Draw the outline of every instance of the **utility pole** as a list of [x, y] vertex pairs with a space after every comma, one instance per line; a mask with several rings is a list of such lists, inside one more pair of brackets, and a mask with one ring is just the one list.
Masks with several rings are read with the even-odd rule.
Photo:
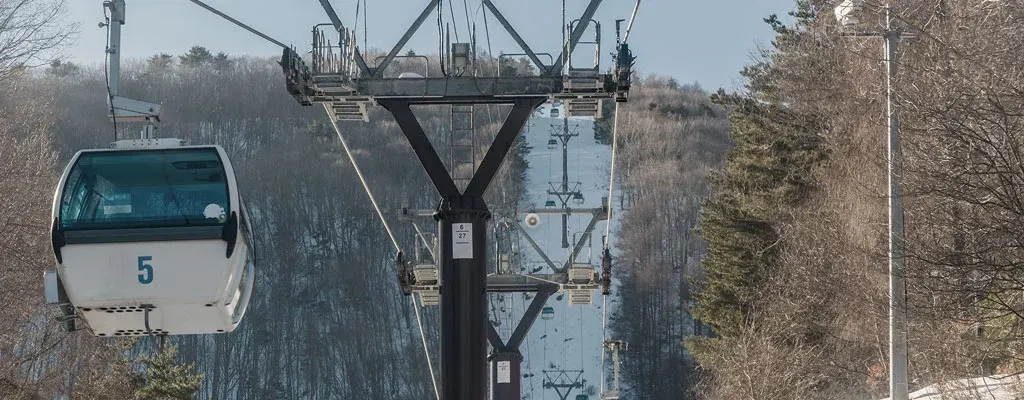
[[[892, 23], [893, 18], [889, 4], [882, 6], [884, 12], [885, 26], [882, 32], [858, 29], [848, 32], [843, 32], [843, 36], [881, 36], [884, 40], [884, 62], [886, 75], [887, 139], [888, 218], [889, 299], [889, 320], [890, 400], [908, 400], [909, 396], [905, 264], [902, 246], [904, 229], [904, 223], [900, 184], [902, 173], [902, 162], [898, 113], [893, 102], [894, 79], [897, 71], [896, 59], [899, 41], [904, 37], [916, 37], [915, 32], [906, 32], [893, 28]], [[842, 27], [855, 27], [861, 24], [860, 18], [863, 11], [863, 0], [845, 0], [835, 8], [835, 15]]]
[[893, 103], [893, 81], [897, 68], [895, 60], [900, 36], [899, 32], [893, 30], [891, 24], [892, 19], [890, 7], [885, 5], [885, 29], [884, 36], [886, 80], [888, 139], [889, 236], [890, 302], [890, 383], [891, 400], [907, 400], [909, 396], [908, 375], [908, 367], [906, 299], [905, 266], [902, 247], [904, 224], [900, 185], [899, 181], [902, 177], [902, 162], [900, 142], [899, 119]]

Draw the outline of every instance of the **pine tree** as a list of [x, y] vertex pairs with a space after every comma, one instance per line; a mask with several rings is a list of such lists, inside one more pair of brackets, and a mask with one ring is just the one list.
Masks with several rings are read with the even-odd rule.
[[742, 95], [727, 95], [720, 91], [711, 100], [727, 109], [732, 127], [731, 134], [735, 147], [728, 156], [725, 166], [712, 181], [716, 192], [704, 202], [701, 225], [698, 233], [708, 242], [708, 254], [704, 262], [707, 277], [693, 311], [695, 317], [712, 327], [717, 335], [727, 337], [736, 336], [752, 311], [752, 305], [764, 279], [778, 266], [778, 257], [783, 245], [777, 226], [786, 220], [786, 211], [802, 201], [813, 188], [813, 169], [825, 159], [826, 153], [821, 147], [820, 127], [816, 118], [794, 112], [782, 105], [758, 101]]
[[150, 357], [142, 357], [137, 361], [144, 366], [144, 372], [139, 378], [142, 387], [135, 392], [136, 398], [140, 400], [190, 400], [199, 390], [203, 378], [203, 374], [194, 374], [191, 369], [195, 366], [191, 363], [186, 365], [178, 365], [175, 360], [177, 346], [170, 345]]

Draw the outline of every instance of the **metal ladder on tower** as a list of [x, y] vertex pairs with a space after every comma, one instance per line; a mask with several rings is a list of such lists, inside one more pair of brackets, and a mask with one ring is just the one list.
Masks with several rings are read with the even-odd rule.
[[454, 182], [460, 191], [464, 190], [475, 173], [476, 163], [476, 138], [474, 126], [474, 115], [475, 107], [471, 104], [453, 104], [451, 111], [451, 161], [451, 175]]
[[[572, 52], [566, 49], [566, 59], [567, 73], [564, 79], [564, 86], [568, 91], [576, 93], [597, 93], [603, 91], [603, 85], [600, 79], [600, 23], [596, 21], [589, 21], [587, 25], [594, 24], [595, 30], [595, 41], [579, 41], [578, 44], [590, 44], [595, 46], [593, 67], [574, 67], [573, 62]], [[566, 100], [565, 114], [569, 117], [576, 116], [602, 118], [603, 99], [591, 97], [578, 96]], [[575, 20], [566, 28], [571, 32], [575, 26], [581, 20]]]

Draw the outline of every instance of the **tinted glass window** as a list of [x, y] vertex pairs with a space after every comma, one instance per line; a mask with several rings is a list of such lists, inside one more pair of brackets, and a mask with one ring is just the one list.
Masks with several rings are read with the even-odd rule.
[[104, 229], [216, 225], [223, 224], [230, 213], [227, 180], [218, 154], [214, 148], [201, 148], [83, 153], [69, 174], [62, 197], [60, 221], [62, 229]]

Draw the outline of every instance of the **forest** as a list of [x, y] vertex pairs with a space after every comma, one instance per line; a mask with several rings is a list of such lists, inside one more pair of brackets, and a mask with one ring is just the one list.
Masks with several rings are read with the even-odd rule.
[[[698, 232], [708, 247], [693, 314], [716, 333], [711, 337], [688, 337], [686, 345], [698, 361], [701, 378], [693, 393], [707, 398], [808, 399], [860, 399], [888, 397], [888, 219], [886, 79], [882, 38], [845, 36], [832, 12], [835, 2], [799, 0], [788, 25], [775, 15], [765, 19], [778, 35], [742, 72], [747, 82], [744, 93], [717, 93], [711, 97], [728, 112], [733, 146], [722, 169], [712, 175], [712, 194], [704, 201]], [[891, 5], [894, 27], [916, 33], [916, 37], [900, 39], [893, 78], [893, 101], [899, 117], [902, 172], [895, 176], [901, 186], [906, 233], [895, 245], [904, 254], [907, 306], [909, 353], [910, 389], [959, 378], [1018, 373], [1021, 366], [1021, 239], [1021, 216], [1024, 80], [1021, 68], [1024, 8], [1019, 2], [927, 1], [907, 0]], [[860, 20], [869, 27], [884, 27], [881, 8], [866, 6]]]
[[[843, 36], [831, 11], [834, 1], [798, 0], [786, 21], [774, 15], [764, 18], [777, 35], [739, 73], [747, 84], [739, 92], [709, 91], [651, 72], [641, 73], [615, 121], [610, 103], [595, 126], [594, 139], [609, 146], [617, 129], [617, 183], [623, 192], [614, 266], [616, 306], [609, 319], [610, 335], [630, 343], [622, 364], [625, 399], [878, 399], [888, 394], [888, 242], [885, 75], [881, 38]], [[286, 92], [277, 57], [233, 56], [198, 44], [185, 54], [158, 54], [125, 62], [121, 93], [166, 104], [159, 135], [224, 146], [236, 166], [257, 234], [257, 294], [240, 329], [230, 335], [174, 337], [161, 352], [150, 339], [103, 339], [59, 331], [54, 307], [43, 304], [41, 272], [54, 267], [48, 232], [54, 186], [69, 157], [79, 149], [105, 147], [116, 138], [136, 137], [135, 127], [112, 127], [107, 117], [103, 65], [81, 65], [47, 56], [71, 43], [76, 31], [62, 20], [60, 1], [18, 1], [19, 7], [0, 7], [0, 17], [19, 23], [0, 25], [0, 238], [0, 332], [0, 399], [43, 399], [63, 395], [73, 399], [316, 398], [420, 399], [434, 396], [411, 301], [398, 290], [394, 250], [321, 108], [299, 106]], [[902, 134], [901, 186], [907, 230], [898, 245], [905, 257], [911, 389], [956, 378], [1020, 372], [1022, 361], [1024, 199], [1024, 43], [1024, 7], [1018, 1], [908, 0], [891, 6], [896, 24], [919, 33], [899, 46], [893, 96]], [[402, 207], [433, 208], [437, 195], [390, 114], [375, 106], [370, 123], [342, 122], [342, 128], [385, 214], [393, 218]], [[522, 196], [528, 148], [520, 141], [486, 198], [493, 214], [514, 213]], [[441, 153], [450, 129], [449, 112], [429, 105], [414, 110]], [[480, 106], [475, 126], [484, 142], [492, 138], [508, 107]], [[532, 74], [528, 62], [500, 63], [483, 56], [482, 63], [508, 74]], [[393, 220], [398, 240], [411, 247], [413, 228]], [[424, 326], [437, 327], [437, 309], [424, 308]], [[427, 328], [427, 342], [436, 349], [438, 330]], [[396, 72], [423, 67], [396, 63]]]

